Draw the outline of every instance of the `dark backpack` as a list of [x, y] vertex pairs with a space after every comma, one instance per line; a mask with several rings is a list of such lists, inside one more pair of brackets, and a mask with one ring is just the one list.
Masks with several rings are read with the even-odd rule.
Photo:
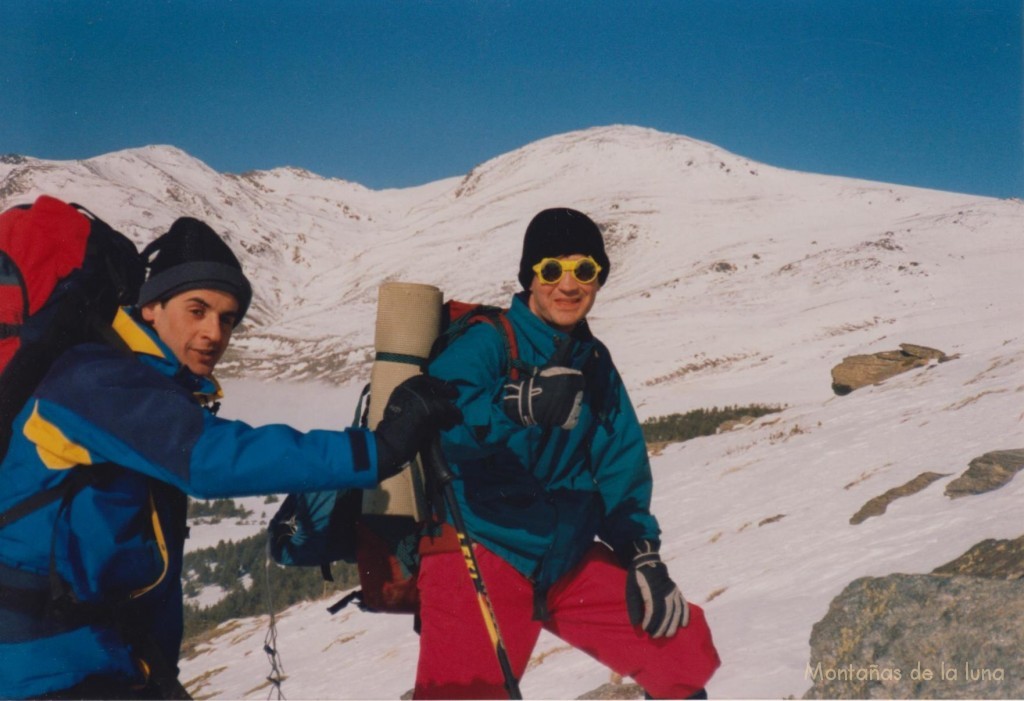
[[[359, 600], [362, 608], [376, 612], [399, 613], [417, 613], [419, 604], [416, 581], [419, 565], [419, 540], [425, 529], [440, 522], [442, 501], [433, 491], [428, 474], [427, 485], [428, 521], [417, 521], [410, 517], [360, 513], [361, 490], [346, 490], [289, 495], [273, 519], [270, 526], [271, 554], [280, 565], [320, 566], [325, 578], [330, 579], [329, 562], [343, 561], [358, 564], [361, 590], [346, 597], [329, 609], [333, 613], [354, 600]], [[500, 333], [506, 350], [506, 371], [511, 380], [532, 369], [520, 360], [515, 332], [507, 317], [507, 310], [494, 306], [450, 300], [444, 304], [441, 316], [442, 327], [423, 369], [476, 323], [489, 323]], [[366, 414], [361, 405], [356, 412], [355, 425], [366, 426]]]
[[33, 204], [14, 207], [0, 214], [0, 460], [5, 454], [10, 440], [13, 420], [56, 359], [70, 347], [86, 341], [103, 339], [120, 305], [134, 303], [145, 273], [144, 263], [133, 243], [83, 207], [41, 195]]

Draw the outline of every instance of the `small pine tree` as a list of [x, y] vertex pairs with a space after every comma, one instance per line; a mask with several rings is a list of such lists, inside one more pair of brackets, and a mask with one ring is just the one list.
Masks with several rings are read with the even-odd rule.
[[204, 609], [186, 601], [184, 615], [185, 637], [192, 637], [233, 618], [254, 616], [267, 613], [270, 601], [277, 611], [302, 601], [311, 600], [359, 586], [358, 569], [355, 565], [342, 562], [332, 564], [333, 582], [325, 582], [317, 567], [267, 567], [266, 554], [266, 535], [261, 533], [239, 541], [221, 541], [215, 546], [185, 554], [183, 570], [187, 575], [186, 592], [198, 593], [202, 586], [215, 585], [228, 592], [219, 602]]
[[727, 421], [749, 416], [759, 417], [768, 414], [782, 411], [784, 407], [754, 404], [745, 407], [735, 406], [728, 406], [721, 409], [714, 407], [710, 409], [696, 409], [683, 414], [676, 413], [670, 415], [650, 418], [642, 423], [642, 430], [647, 443], [681, 442], [702, 436], [714, 435], [720, 425]]
[[218, 521], [225, 518], [247, 518], [252, 515], [252, 511], [242, 508], [231, 499], [198, 500], [190, 499], [187, 514], [188, 518], [212, 518]]

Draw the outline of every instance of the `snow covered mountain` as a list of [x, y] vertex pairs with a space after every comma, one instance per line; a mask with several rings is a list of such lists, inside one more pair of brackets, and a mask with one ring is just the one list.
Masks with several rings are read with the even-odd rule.
[[[285, 420], [306, 427], [338, 425], [350, 419], [354, 392], [369, 377], [377, 286], [386, 279], [436, 284], [450, 297], [503, 304], [514, 290], [523, 231], [532, 215], [546, 206], [571, 206], [589, 213], [604, 229], [613, 271], [592, 316], [592, 326], [616, 357], [641, 418], [706, 407], [767, 402], [788, 408], [742, 429], [669, 447], [653, 459], [656, 513], [662, 523], [668, 564], [688, 599], [705, 607], [725, 664], [708, 688], [713, 697], [779, 698], [808, 690], [809, 630], [847, 583], [860, 576], [929, 571], [984, 539], [1022, 536], [1023, 477], [987, 494], [951, 500], [942, 491], [974, 458], [992, 450], [1024, 447], [1024, 203], [783, 170], [748, 160], [697, 140], [635, 127], [613, 126], [554, 136], [485, 162], [466, 175], [407, 189], [376, 191], [291, 168], [237, 175], [219, 174], [178, 149], [157, 145], [75, 162], [0, 157], [0, 208], [47, 193], [85, 205], [142, 244], [183, 214], [201, 217], [226, 234], [253, 280], [257, 299], [225, 368], [228, 413], [258, 423]], [[408, 618], [347, 611], [332, 618], [319, 603], [294, 607], [279, 618], [279, 637], [290, 698], [395, 698], [412, 687], [417, 643]], [[183, 663], [183, 677], [202, 698], [266, 697], [267, 662], [261, 652], [266, 619], [237, 621]], [[849, 355], [896, 349], [901, 342], [929, 346], [957, 356], [839, 398], [831, 391], [830, 369]], [[573, 698], [608, 681], [608, 671], [545, 635], [521, 687], [531, 698]], [[867, 501], [930, 470], [947, 476], [857, 526], [849, 520]], [[283, 380], [275, 383], [231, 380], [239, 376]]]

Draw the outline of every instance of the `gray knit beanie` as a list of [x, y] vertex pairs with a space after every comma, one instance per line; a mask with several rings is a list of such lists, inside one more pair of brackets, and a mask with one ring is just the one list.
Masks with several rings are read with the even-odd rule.
[[166, 300], [182, 292], [195, 289], [215, 289], [232, 294], [239, 304], [236, 326], [245, 315], [252, 299], [252, 287], [242, 271], [240, 262], [220, 236], [204, 222], [190, 217], [176, 219], [168, 231], [149, 244], [141, 253], [148, 266], [148, 276], [139, 293], [138, 305], [142, 306], [153, 301]]

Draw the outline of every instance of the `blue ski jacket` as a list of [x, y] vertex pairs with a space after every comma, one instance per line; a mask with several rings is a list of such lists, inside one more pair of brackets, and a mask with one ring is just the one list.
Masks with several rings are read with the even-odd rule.
[[215, 382], [190, 373], [148, 327], [121, 309], [113, 327], [132, 352], [97, 343], [77, 346], [59, 358], [16, 419], [10, 447], [0, 466], [0, 514], [34, 494], [56, 487], [63, 496], [0, 528], [0, 698], [22, 698], [67, 689], [93, 674], [142, 687], [160, 659], [176, 675], [183, 616], [181, 573], [186, 526], [186, 495], [209, 498], [375, 486], [377, 480], [374, 436], [362, 429], [300, 432], [281, 424], [254, 428], [242, 422], [219, 418], [202, 406], [221, 394]]
[[578, 426], [571, 429], [520, 426], [506, 415], [501, 403], [510, 363], [501, 333], [489, 323], [474, 324], [431, 363], [429, 373], [453, 384], [459, 391], [458, 405], [466, 422], [442, 435], [442, 447], [454, 474], [453, 489], [471, 536], [504, 559], [535, 584], [536, 591], [541, 594], [578, 563], [597, 537], [617, 550], [642, 537], [658, 542], [660, 530], [650, 510], [652, 479], [643, 433], [622, 381], [607, 349], [592, 335], [584, 322], [569, 338], [529, 311], [526, 294], [515, 295], [508, 311], [522, 362], [539, 368], [549, 363], [560, 343], [571, 342], [571, 366], [583, 372], [587, 383]]

